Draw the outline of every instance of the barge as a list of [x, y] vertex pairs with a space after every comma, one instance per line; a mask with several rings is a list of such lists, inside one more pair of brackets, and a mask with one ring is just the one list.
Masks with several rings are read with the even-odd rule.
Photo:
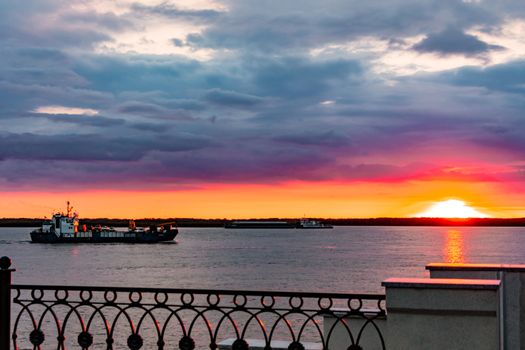
[[284, 221], [254, 221], [242, 220], [240, 221], [232, 221], [225, 224], [225, 228], [236, 229], [289, 229], [297, 227], [295, 224]]
[[300, 229], [329, 229], [333, 228], [333, 225], [325, 224], [319, 221], [307, 219], [302, 219], [299, 221], [290, 222], [286, 221], [268, 221], [246, 220], [233, 221], [225, 223], [225, 228], [236, 229], [291, 229], [295, 228]]

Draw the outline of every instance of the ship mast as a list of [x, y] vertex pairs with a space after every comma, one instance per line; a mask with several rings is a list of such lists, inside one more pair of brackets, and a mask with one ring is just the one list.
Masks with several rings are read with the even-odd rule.
[[72, 209], [72, 207], [70, 207], [70, 203], [71, 202], [67, 201], [67, 217], [69, 217]]

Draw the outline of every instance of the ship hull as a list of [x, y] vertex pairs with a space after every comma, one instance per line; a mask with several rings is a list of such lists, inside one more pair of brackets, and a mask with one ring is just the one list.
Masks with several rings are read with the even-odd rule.
[[69, 237], [58, 237], [53, 233], [34, 231], [30, 233], [32, 243], [155, 243], [174, 240], [178, 233], [178, 229], [173, 229], [168, 231], [158, 233], [140, 232], [125, 233], [123, 236], [117, 237], [109, 237], [105, 236], [99, 232], [92, 232], [89, 236], [84, 234], [84, 237], [75, 236]]

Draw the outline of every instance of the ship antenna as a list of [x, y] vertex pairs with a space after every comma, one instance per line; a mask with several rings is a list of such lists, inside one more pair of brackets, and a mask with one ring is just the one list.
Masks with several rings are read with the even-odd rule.
[[69, 218], [70, 214], [72, 208], [70, 208], [70, 203], [71, 202], [67, 201], [67, 215]]

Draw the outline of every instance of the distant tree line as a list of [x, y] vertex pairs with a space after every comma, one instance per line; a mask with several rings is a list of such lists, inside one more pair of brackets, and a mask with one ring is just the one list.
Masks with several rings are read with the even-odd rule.
[[[430, 218], [357, 218], [335, 219], [313, 218], [316, 220], [336, 226], [525, 226], [525, 218], [482, 218], [460, 219]], [[178, 227], [222, 227], [228, 222], [233, 220], [221, 219], [176, 218], [144, 218], [135, 220], [137, 227], [147, 227], [151, 225], [158, 225], [167, 222], [175, 222]], [[44, 219], [40, 218], [0, 218], [0, 227], [39, 227]], [[94, 226], [127, 227], [129, 223], [129, 219], [119, 219], [95, 218], [93, 219], [83, 219], [79, 222], [88, 226]], [[279, 221], [298, 222], [298, 218], [267, 218], [263, 219], [249, 219], [253, 221]]]
[[[134, 219], [137, 227], [148, 227], [152, 225], [157, 225], [168, 222], [175, 222], [176, 226], [185, 227], [220, 227], [225, 225], [223, 224], [229, 220], [222, 219], [197, 219], [175, 218], [143, 218], [143, 219]], [[44, 220], [43, 218], [0, 218], [0, 227], [37, 227], [41, 225]], [[130, 219], [93, 218], [93, 219], [88, 218], [86, 219], [81, 219], [79, 224], [89, 226], [87, 227], [102, 225], [100, 226], [121, 227], [128, 227]]]

